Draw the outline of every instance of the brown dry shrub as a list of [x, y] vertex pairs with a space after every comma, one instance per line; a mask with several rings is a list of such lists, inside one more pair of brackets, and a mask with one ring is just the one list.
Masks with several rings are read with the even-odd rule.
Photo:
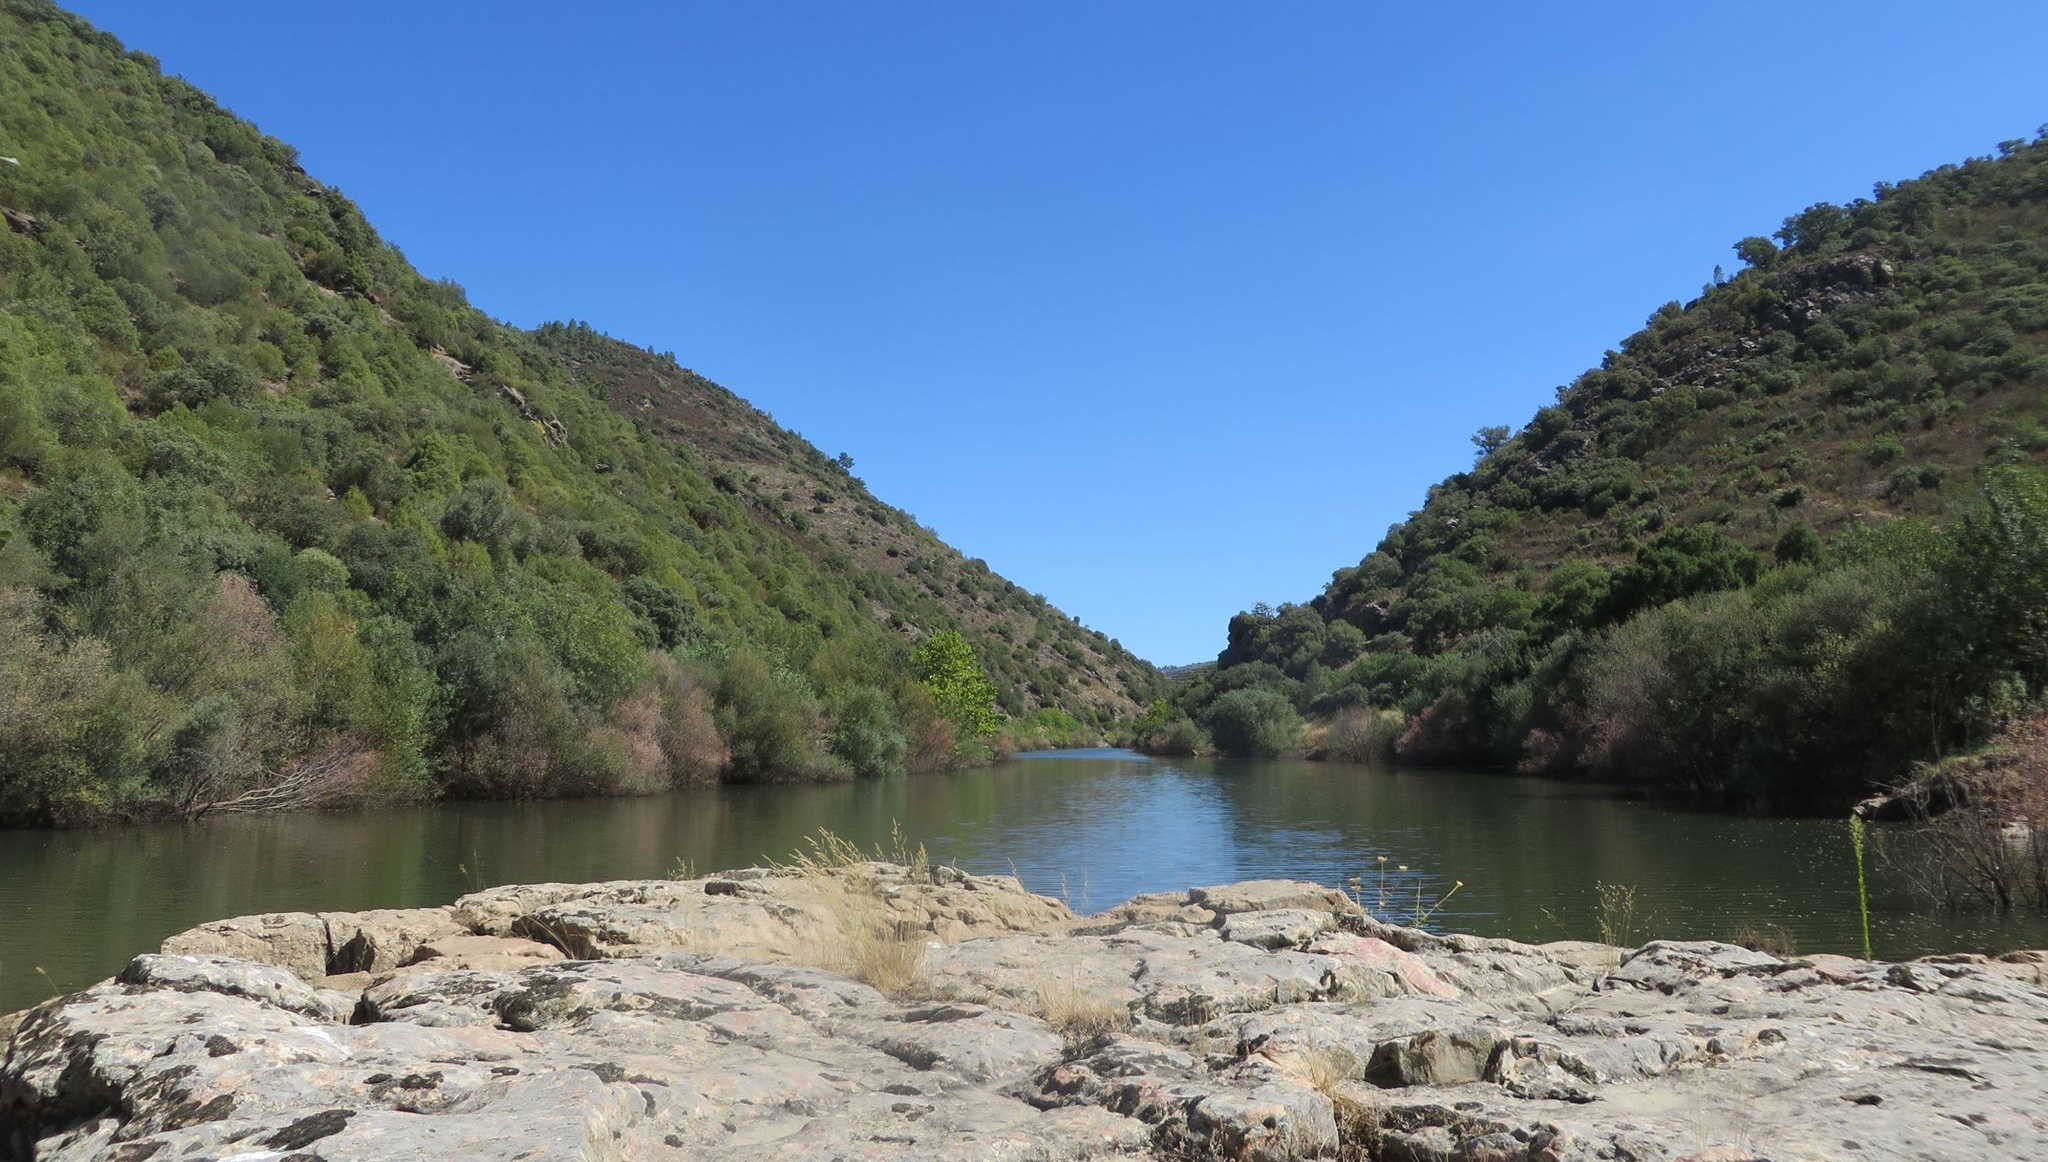
[[1328, 757], [1335, 760], [1364, 763], [1389, 761], [1394, 757], [1396, 741], [1403, 732], [1404, 722], [1399, 712], [1353, 707], [1340, 712], [1329, 724], [1320, 745]]
[[896, 689], [895, 698], [907, 745], [904, 763], [907, 772], [917, 774], [943, 771], [952, 765], [957, 740], [953, 723], [941, 714], [928, 693], [918, 683], [905, 681]]
[[1401, 762], [1418, 765], [1453, 765], [1485, 760], [1483, 747], [1476, 754], [1473, 740], [1478, 737], [1470, 707], [1463, 694], [1452, 690], [1442, 695], [1408, 722], [1394, 743], [1395, 755]]

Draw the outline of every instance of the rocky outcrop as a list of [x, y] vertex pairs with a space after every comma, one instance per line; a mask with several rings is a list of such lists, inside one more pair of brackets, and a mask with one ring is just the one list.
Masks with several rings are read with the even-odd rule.
[[[344, 1162], [360, 1159], [1071, 1159], [1125, 1157], [1456, 1159], [2031, 1158], [2048, 1154], [2045, 956], [1953, 957], [1890, 965], [1829, 956], [1784, 959], [1712, 942], [1658, 942], [1630, 951], [1577, 942], [1535, 946], [1384, 926], [1332, 889], [1271, 880], [1147, 896], [1085, 919], [1005, 878], [862, 865], [808, 873], [756, 869], [695, 880], [507, 887], [466, 897], [445, 910], [241, 918], [180, 934], [109, 981], [27, 1012], [0, 1062], [0, 1156], [51, 1160], [211, 1158]], [[877, 947], [910, 948], [915, 971], [888, 994], [859, 979]]]

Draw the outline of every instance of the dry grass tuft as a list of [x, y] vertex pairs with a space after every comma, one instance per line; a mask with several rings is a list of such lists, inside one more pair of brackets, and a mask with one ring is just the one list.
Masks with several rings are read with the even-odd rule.
[[1299, 1075], [1304, 1082], [1334, 1101], [1340, 1100], [1339, 1088], [1342, 1084], [1355, 1078], [1361, 1071], [1357, 1057], [1349, 1051], [1334, 1047], [1305, 1049], [1300, 1055]]
[[1596, 886], [1599, 939], [1601, 943], [1623, 948], [1633, 948], [1638, 942], [1638, 901], [1635, 886], [1599, 882]]
[[1039, 1015], [1065, 1039], [1069, 1055], [1076, 1055], [1106, 1042], [1131, 1027], [1131, 1017], [1127, 1008], [1081, 987], [1074, 982], [1045, 979], [1036, 984]]
[[1761, 952], [1784, 959], [1796, 956], [1796, 942], [1791, 932], [1782, 926], [1773, 925], [1768, 927], [1752, 926], [1741, 929], [1732, 936], [1730, 942], [1753, 951]]
[[889, 841], [886, 845], [878, 843], [872, 851], [861, 848], [858, 844], [822, 827], [804, 838], [803, 845], [784, 862], [774, 862], [772, 866], [809, 878], [829, 877], [875, 863], [895, 864], [907, 868], [911, 882], [928, 883], [933, 882], [932, 867], [927, 850], [922, 844], [910, 846], [898, 822], [892, 821]]
[[890, 910], [872, 865], [889, 862], [907, 868], [912, 883], [932, 883], [932, 866], [922, 844], [911, 848], [898, 825], [892, 824], [890, 841], [870, 852], [824, 828], [805, 838], [803, 847], [776, 867], [802, 878], [819, 905], [821, 917], [802, 958], [812, 964], [844, 973], [897, 997], [920, 990], [928, 934], [905, 922]]
[[914, 991], [921, 981], [926, 943], [919, 933], [908, 931], [902, 925], [859, 919], [841, 926], [842, 940], [839, 951], [848, 973], [887, 994], [902, 995]]

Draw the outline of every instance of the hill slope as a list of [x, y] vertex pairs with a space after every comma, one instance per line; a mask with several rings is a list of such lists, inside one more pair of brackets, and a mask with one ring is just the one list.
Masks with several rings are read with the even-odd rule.
[[[2036, 140], [1877, 191], [1850, 206], [1816, 205], [1786, 220], [1775, 239], [1747, 238], [1735, 247], [1746, 268], [1686, 304], [1669, 303], [1521, 427], [1482, 430], [1474, 468], [1447, 478], [1369, 554], [1309, 602], [1237, 615], [1216, 673], [1183, 696], [1198, 715], [1235, 687], [1272, 686], [1312, 716], [1369, 706], [1402, 710], [1401, 752], [1411, 759], [1579, 769], [1761, 799], [1829, 799], [1901, 772], [1906, 761], [1979, 740], [2011, 711], [1998, 701], [2038, 697], [2043, 673], [2025, 617], [2040, 612], [2015, 593], [1976, 595], [2023, 621], [1985, 630], [1969, 660], [1935, 661], [1969, 616], [1958, 595], [2026, 554], [2038, 466], [2048, 457], [2048, 141]], [[1764, 723], [1750, 692], [1795, 679], [1813, 724]], [[1686, 723], [1702, 698], [1726, 713], [1683, 743], [1646, 740], [1640, 716]], [[1843, 676], [1854, 665], [1888, 666], [1874, 651], [1910, 622], [1929, 636], [1890, 642], [1889, 671], [1925, 685], [1915, 693]], [[1701, 657], [1726, 647], [1727, 672], [1709, 681]], [[1630, 686], [1667, 704], [1623, 707]], [[2006, 530], [1965, 546], [1971, 528]]]
[[642, 431], [689, 446], [752, 513], [829, 570], [858, 577], [873, 614], [904, 627], [935, 624], [959, 628], [973, 641], [1005, 708], [1018, 715], [1049, 705], [1101, 722], [1135, 712], [1134, 698], [1156, 694], [1158, 674], [1100, 631], [1087, 630], [1042, 598], [993, 573], [984, 561], [966, 557], [902, 511], [874, 497], [851, 471], [851, 457], [833, 459], [729, 391], [661, 356], [606, 337], [581, 324], [547, 325], [536, 333], [543, 347], [565, 360], [572, 381], [604, 399]]
[[[1124, 650], [936, 541], [813, 448], [720, 387], [579, 324], [521, 332], [473, 310], [457, 285], [422, 279], [341, 194], [304, 173], [292, 152], [108, 36], [41, 0], [0, 3], [0, 151], [22, 164], [0, 166], [0, 772], [0, 819], [88, 815], [136, 803], [182, 808], [298, 802], [335, 789], [520, 794], [645, 790], [688, 779], [872, 773], [977, 753], [989, 698], [1017, 717], [1053, 707], [1100, 726], [1152, 696], [1156, 674]], [[1056, 714], [1023, 727], [1071, 727]]]

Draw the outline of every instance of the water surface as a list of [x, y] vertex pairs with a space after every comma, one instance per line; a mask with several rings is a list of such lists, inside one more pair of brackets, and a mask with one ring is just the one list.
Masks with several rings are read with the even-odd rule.
[[[1155, 760], [1120, 751], [1063, 751], [946, 776], [823, 786], [723, 787], [643, 799], [440, 804], [388, 812], [226, 819], [85, 833], [0, 831], [0, 1013], [104, 977], [169, 934], [211, 918], [275, 910], [342, 910], [439, 904], [484, 884], [653, 877], [668, 874], [680, 858], [705, 871], [786, 855], [821, 825], [867, 845], [887, 839], [893, 821], [937, 859], [980, 872], [1009, 873], [1088, 912], [1141, 892], [1259, 877], [1307, 878], [1338, 886], [1359, 875], [1367, 905], [1381, 910], [1378, 855], [1388, 857], [1384, 910], [1410, 918], [1462, 880], [1465, 885], [1430, 918], [1432, 926], [1535, 941], [1598, 934], [1597, 884], [1633, 885], [1638, 899], [1638, 937], [1726, 938], [1746, 928], [1783, 927], [1801, 952], [1861, 950], [1853, 860], [1845, 823], [1697, 814], [1615, 797], [1600, 788], [1513, 777], [1286, 761]], [[1873, 937], [1880, 956], [2048, 946], [2048, 925], [2039, 917], [1954, 916], [1923, 908], [1881, 875], [1874, 887]]]

